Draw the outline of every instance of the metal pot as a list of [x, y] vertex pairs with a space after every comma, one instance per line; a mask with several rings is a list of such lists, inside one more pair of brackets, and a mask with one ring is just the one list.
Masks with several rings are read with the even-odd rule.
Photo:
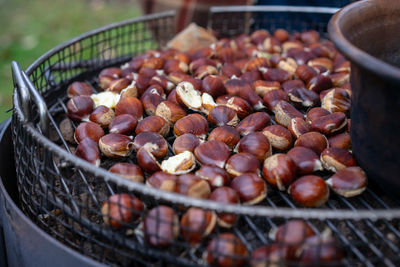
[[400, 1], [376, 0], [365, 0], [348, 5], [332, 17], [328, 27], [330, 37], [337, 47], [351, 62], [352, 105], [351, 110], [351, 137], [354, 153], [359, 164], [367, 173], [370, 178], [375, 180], [387, 191], [398, 197], [400, 196], [400, 156], [399, 152], [400, 144], [400, 53], [399, 45], [400, 41]]

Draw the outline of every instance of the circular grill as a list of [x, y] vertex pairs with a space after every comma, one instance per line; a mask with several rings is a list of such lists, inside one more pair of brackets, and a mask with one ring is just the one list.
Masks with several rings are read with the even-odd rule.
[[[141, 222], [146, 215], [146, 211], [139, 214], [141, 219], [118, 230], [113, 230], [104, 224], [101, 212], [101, 205], [110, 195], [118, 193], [132, 193], [146, 204], [147, 210], [159, 205], [171, 206], [179, 215], [184, 214], [184, 207], [196, 207], [238, 215], [238, 220], [230, 231], [237, 235], [250, 252], [265, 244], [272, 243], [269, 232], [290, 219], [299, 218], [306, 220], [315, 232], [321, 233], [329, 229], [346, 254], [340, 264], [350, 266], [384, 264], [388, 266], [400, 265], [400, 233], [399, 229], [400, 209], [399, 201], [386, 195], [374, 184], [370, 184], [362, 195], [349, 199], [333, 194], [323, 207], [316, 209], [298, 208], [285, 193], [269, 188], [267, 198], [257, 206], [223, 205], [206, 200], [195, 199], [150, 188], [144, 185], [128, 181], [101, 168], [97, 168], [71, 154], [67, 143], [63, 138], [58, 126], [66, 111], [66, 88], [72, 81], [87, 81], [95, 84], [98, 72], [105, 67], [121, 65], [134, 55], [163, 46], [175, 34], [173, 30], [174, 12], [165, 12], [110, 25], [85, 34], [69, 41], [43, 55], [28, 68], [26, 77], [17, 64], [13, 64], [15, 90], [14, 94], [13, 139], [19, 192], [22, 210], [38, 225], [54, 237], [78, 251], [99, 261], [113, 265], [143, 265], [152, 264], [205, 265], [203, 254], [210, 239], [226, 230], [217, 227], [213, 234], [198, 245], [193, 247], [180, 237], [166, 248], [152, 247], [143, 235]], [[314, 29], [326, 37], [326, 25], [319, 22], [307, 23], [301, 20], [305, 13], [310, 17], [324, 16], [328, 17], [336, 10], [327, 8], [287, 7], [228, 7], [210, 9], [209, 26], [223, 36], [231, 37], [265, 27], [269, 30], [284, 28], [290, 31]], [[111, 163], [106, 161], [100, 166], [107, 169]], [[172, 144], [174, 138], [171, 134], [167, 141]], [[134, 154], [127, 161], [135, 162]], [[170, 145], [169, 154], [173, 153]], [[155, 220], [160, 220], [157, 213]]]

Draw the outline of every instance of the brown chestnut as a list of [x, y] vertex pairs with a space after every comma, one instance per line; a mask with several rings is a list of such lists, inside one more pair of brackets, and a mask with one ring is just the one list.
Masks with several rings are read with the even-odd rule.
[[125, 97], [121, 99], [120, 100], [115, 107], [115, 115], [117, 116], [123, 114], [129, 114], [139, 120], [142, 117], [143, 113], [143, 108], [142, 104], [139, 99], [138, 99], [134, 97]]
[[170, 245], [176, 239], [179, 234], [179, 221], [178, 217], [173, 209], [167, 206], [161, 205], [154, 208], [149, 211], [144, 220], [144, 224], [143, 225], [146, 238], [151, 245], [164, 247]]
[[68, 98], [72, 98], [76, 96], [88, 96], [92, 95], [94, 91], [93, 90], [92, 86], [89, 83], [85, 82], [74, 82], [68, 86], [67, 91]]
[[282, 243], [293, 246], [293, 245], [297, 246], [302, 245], [307, 238], [316, 234], [312, 228], [305, 221], [298, 219], [293, 219], [278, 227], [274, 233], [273, 239], [278, 243]]
[[340, 170], [329, 179], [326, 181], [336, 193], [345, 197], [351, 197], [359, 195], [366, 189], [367, 183], [367, 178], [363, 170], [359, 167], [347, 167], [347, 168]]
[[224, 143], [220, 141], [212, 140], [211, 141], [207, 141], [201, 144], [195, 148], [194, 153], [197, 159], [201, 164], [208, 165], [216, 166], [222, 168], [224, 168], [226, 162], [230, 156], [230, 152], [228, 146]]
[[222, 105], [224, 105], [231, 108], [235, 110], [239, 118], [242, 119], [248, 116], [252, 111], [253, 110], [251, 106], [247, 101], [240, 97], [236, 96], [235, 96], [223, 95], [225, 96], [218, 97], [216, 100], [217, 104]]
[[292, 144], [292, 136], [289, 130], [288, 131], [285, 127], [278, 125], [270, 125], [263, 129], [262, 132], [268, 139], [271, 145], [274, 149], [281, 150], [281, 151], [286, 150], [290, 148]]
[[280, 88], [280, 83], [278, 82], [273, 82], [261, 80], [256, 80], [252, 85], [252, 86], [254, 90], [260, 97], [264, 97], [268, 92], [275, 90], [279, 90]]
[[98, 143], [94, 141], [90, 138], [86, 138], [82, 140], [81, 141], [76, 150], [75, 155], [96, 166], [100, 166], [100, 152], [98, 147]]
[[156, 133], [152, 132], [143, 132], [139, 134], [134, 138], [133, 145], [136, 151], [137, 151], [142, 147], [149, 143], [154, 145], [152, 150], [152, 154], [157, 158], [164, 158], [166, 155], [168, 151], [168, 144], [166, 140], [160, 135]]
[[158, 171], [154, 173], [146, 180], [146, 185], [165, 191], [169, 192], [173, 192], [175, 191], [177, 176], [176, 176], [172, 174], [160, 171]]
[[305, 207], [318, 207], [324, 204], [328, 200], [329, 196], [329, 188], [325, 181], [321, 177], [313, 175], [307, 175], [309, 176], [304, 176], [298, 179], [291, 184], [288, 190], [289, 193], [295, 202]]
[[282, 90], [273, 90], [266, 93], [263, 98], [263, 101], [267, 108], [271, 111], [273, 111], [275, 107], [279, 102], [283, 100], [285, 101], [289, 101], [288, 93]]
[[308, 132], [312, 131], [312, 130], [308, 123], [302, 118], [297, 117], [291, 119], [288, 128], [290, 132], [294, 137], [298, 138], [302, 135]]
[[252, 205], [256, 204], [264, 200], [267, 195], [267, 186], [263, 179], [256, 174], [252, 173], [245, 173], [233, 179], [230, 186], [233, 189], [238, 193], [240, 199], [243, 204]]
[[[209, 199], [223, 204], [238, 204], [239, 202], [239, 197], [235, 190], [229, 187], [225, 186], [217, 188], [211, 193], [211, 194]], [[236, 221], [237, 217], [236, 215], [228, 213], [221, 213], [219, 214], [218, 215], [218, 225], [224, 228], [231, 228]]]
[[206, 199], [210, 196], [211, 192], [211, 189], [209, 183], [205, 180], [193, 174], [185, 174], [181, 175], [177, 178], [176, 183], [175, 192], [191, 197], [197, 198]]
[[320, 133], [316, 132], [309, 132], [300, 136], [296, 141], [294, 145], [295, 147], [297, 146], [301, 146], [306, 147], [311, 149], [318, 155], [320, 155], [324, 149], [328, 147], [328, 142], [326, 137]]
[[295, 164], [297, 173], [300, 175], [312, 174], [314, 172], [323, 170], [323, 167], [321, 161], [320, 161], [318, 156], [314, 151], [309, 148], [304, 147], [300, 146], [297, 146], [288, 151], [287, 156], [289, 156]]
[[331, 135], [341, 130], [346, 126], [347, 122], [346, 116], [344, 113], [340, 112], [336, 112], [320, 117], [319, 117], [311, 121], [311, 128], [313, 128], [313, 130], [318, 131], [326, 135]]
[[201, 139], [205, 139], [208, 132], [208, 125], [207, 121], [204, 117], [199, 114], [190, 114], [182, 118], [177, 121], [176, 122], [174, 126], [174, 133], [177, 137], [184, 134], [189, 133], [193, 134]]
[[187, 211], [182, 217], [180, 222], [180, 226], [181, 232], [183, 239], [187, 241], [191, 246], [193, 246], [199, 243], [207, 236], [211, 234], [214, 230], [217, 222], [217, 217], [214, 211], [208, 211], [194, 207], [190, 207]]
[[239, 119], [235, 111], [235, 110], [232, 109], [226, 106], [216, 106], [209, 112], [208, 117], [208, 121], [213, 124], [217, 126], [229, 125], [230, 126], [236, 126], [239, 121]]
[[292, 183], [296, 176], [296, 170], [294, 162], [292, 161], [290, 157], [284, 154], [278, 154], [273, 155], [264, 160], [262, 171], [264, 177], [266, 181], [274, 187], [282, 191], [286, 190], [288, 186]]
[[76, 121], [80, 121], [88, 119], [93, 110], [94, 106], [94, 103], [90, 96], [75, 96], [67, 102], [67, 115], [71, 120]]
[[310, 124], [316, 119], [330, 114], [330, 112], [325, 109], [324, 109], [320, 107], [315, 107], [313, 108], [312, 108], [307, 112], [306, 117], [307, 122], [311, 123]]
[[101, 137], [104, 136], [104, 132], [102, 128], [97, 124], [92, 122], [84, 122], [79, 124], [77, 128], [75, 130], [74, 137], [75, 141], [79, 144], [82, 140], [86, 138], [90, 138], [96, 142], [98, 142]]
[[286, 262], [291, 260], [290, 249], [289, 245], [281, 244], [276, 244], [272, 243], [274, 244], [269, 244], [261, 247], [253, 251], [250, 262], [250, 266], [255, 267], [268, 267], [279, 266], [286, 263]]
[[120, 194], [115, 194], [109, 197], [107, 201], [102, 204], [101, 212], [103, 217], [103, 220], [106, 225], [109, 225], [115, 229], [117, 229], [127, 225], [131, 223], [135, 220], [139, 218], [141, 214], [144, 209], [144, 205], [141, 200], [134, 196], [124, 193]]
[[118, 175], [123, 177], [129, 180], [141, 183], [143, 183], [144, 179], [144, 175], [142, 171], [138, 165], [131, 163], [124, 163], [120, 162], [115, 164], [108, 170], [112, 173], [118, 174]]
[[145, 145], [138, 150], [136, 155], [137, 159], [137, 161], [142, 170], [146, 172], [151, 174], [158, 171], [161, 171], [161, 167], [159, 163], [153, 154], [154, 151], [158, 149], [158, 145], [150, 143], [146, 143]]
[[108, 127], [110, 133], [116, 133], [120, 134], [129, 135], [133, 134], [138, 123], [137, 119], [133, 116], [129, 114], [122, 114], [117, 116], [116, 116], [111, 122]]
[[352, 146], [351, 143], [350, 134], [346, 132], [329, 137], [328, 139], [329, 147], [334, 147], [343, 149], [350, 150]]
[[126, 157], [130, 155], [132, 153], [134, 146], [131, 138], [125, 135], [115, 133], [111, 133], [106, 135], [105, 135], [99, 139], [99, 145], [100, 149], [105, 156], [112, 158], [117, 158]]
[[119, 93], [126, 88], [131, 84], [131, 81], [129, 79], [125, 78], [120, 78], [118, 79], [112, 80], [109, 84], [107, 90], [108, 91]]
[[254, 173], [258, 175], [260, 174], [259, 165], [260, 165], [258, 160], [253, 154], [242, 152], [243, 153], [238, 153], [231, 156], [228, 160], [225, 167], [226, 171], [233, 177], [235, 177], [241, 175], [245, 173]]
[[195, 175], [209, 182], [210, 185], [212, 189], [213, 189], [227, 185], [230, 181], [229, 175], [228, 174], [224, 169], [214, 166], [207, 165], [203, 165], [200, 169], [196, 171]]
[[208, 140], [215, 140], [223, 142], [231, 149], [233, 149], [239, 141], [240, 139], [240, 134], [233, 127], [229, 126], [221, 126], [216, 128], [211, 131], [208, 137]]
[[331, 148], [327, 148], [320, 154], [321, 161], [325, 169], [334, 172], [344, 169], [347, 167], [355, 166], [356, 164], [355, 158], [353, 156], [350, 152], [344, 149], [338, 148], [333, 148], [329, 147]]
[[145, 118], [139, 122], [136, 128], [136, 134], [139, 134], [143, 132], [154, 132], [160, 134], [160, 135], [165, 137], [169, 132], [170, 128], [168, 123], [161, 117], [154, 115]]
[[103, 128], [107, 128], [108, 126], [114, 118], [115, 117], [115, 113], [114, 112], [111, 108], [101, 105], [97, 107], [96, 107], [89, 117], [89, 120], [99, 125]]
[[198, 137], [190, 133], [188, 133], [177, 137], [174, 141], [173, 146], [173, 150], [175, 154], [178, 154], [183, 152], [186, 151], [194, 152], [194, 150], [200, 143], [200, 141]]
[[203, 92], [210, 94], [213, 98], [217, 98], [217, 97], [225, 94], [226, 92], [225, 87], [222, 80], [220, 77], [213, 75], [209, 75], [202, 80], [202, 86]]
[[297, 110], [297, 109], [287, 102], [285, 101], [279, 101], [275, 106], [273, 110], [275, 114], [275, 121], [281, 125], [287, 127], [291, 124], [290, 123], [291, 119], [296, 118], [302, 118], [304, 117], [302, 113]]
[[246, 247], [238, 237], [231, 233], [222, 233], [217, 236], [211, 240], [207, 247], [204, 257], [209, 265], [224, 267], [233, 266], [241, 266], [245, 265], [248, 256], [248, 252]]
[[181, 118], [185, 116], [186, 116], [187, 112], [180, 106], [176, 103], [167, 100], [159, 104], [157, 107], [155, 115], [159, 116], [165, 119], [168, 123], [173, 124]]
[[242, 138], [239, 142], [235, 150], [239, 152], [247, 152], [252, 154], [261, 162], [263, 162], [265, 158], [269, 157], [272, 153], [272, 149], [267, 137], [262, 134], [263, 133], [258, 132], [254, 132], [247, 135]]
[[252, 114], [251, 114], [246, 117], [237, 125], [235, 129], [243, 136], [250, 134], [248, 133], [256, 132], [260, 131], [268, 125], [270, 124], [271, 120], [270, 116], [265, 112], [257, 112]]
[[339, 266], [343, 266], [343, 263], [341, 261], [343, 257], [343, 253], [339, 246], [333, 237], [329, 236], [316, 236], [318, 235], [307, 238], [299, 251], [299, 263], [306, 266], [315, 264], [317, 261], [320, 265]]

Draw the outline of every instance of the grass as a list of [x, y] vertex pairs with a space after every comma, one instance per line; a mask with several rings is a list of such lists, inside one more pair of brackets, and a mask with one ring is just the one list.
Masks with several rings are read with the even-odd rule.
[[12, 94], [13, 88], [11, 70], [11, 62], [14, 60], [18, 61], [24, 70], [36, 59], [50, 49], [59, 44], [80, 34], [107, 24], [138, 16], [141, 14], [139, 7], [135, 0], [115, 0], [111, 1], [97, 0], [37, 0], [33, 1], [19, 0], [0, 0], [0, 44], [0, 122], [11, 116], [11, 112], [6, 114], [6, 110], [12, 107]]

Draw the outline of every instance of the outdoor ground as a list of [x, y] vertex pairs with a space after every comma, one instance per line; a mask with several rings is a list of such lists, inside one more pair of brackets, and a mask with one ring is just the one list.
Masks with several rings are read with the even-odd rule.
[[12, 114], [5, 111], [12, 107], [12, 93], [13, 89], [11, 71], [11, 61], [14, 60], [18, 61], [24, 70], [37, 58], [53, 47], [77, 35], [110, 23], [134, 17], [139, 16], [141, 12], [135, 0], [36, 0], [32, 1], [24, 0], [0, 0], [0, 123]]

